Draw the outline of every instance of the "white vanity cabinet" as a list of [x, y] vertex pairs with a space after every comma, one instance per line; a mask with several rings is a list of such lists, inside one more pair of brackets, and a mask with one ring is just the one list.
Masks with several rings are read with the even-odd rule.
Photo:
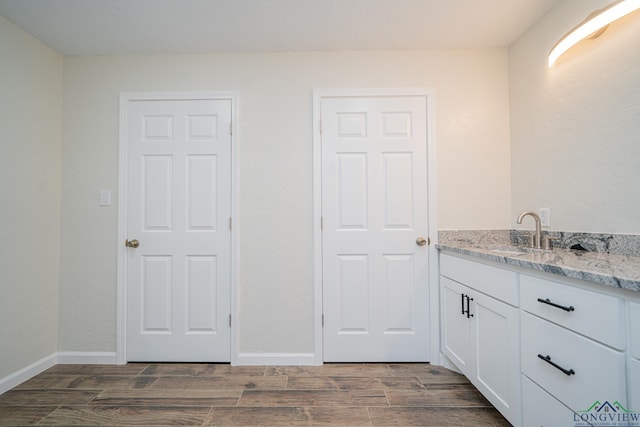
[[517, 280], [516, 273], [441, 253], [440, 263], [441, 283], [442, 348], [444, 353], [495, 407], [514, 425], [519, 426], [521, 418], [521, 399], [519, 341], [520, 325], [519, 321]]
[[587, 425], [583, 421], [602, 412], [619, 413], [622, 407], [637, 417], [640, 413], [640, 292], [626, 291], [545, 273], [531, 272], [525, 268], [503, 266], [495, 262], [479, 260], [463, 255], [440, 252], [441, 344], [442, 352], [514, 426], [545, 427]]

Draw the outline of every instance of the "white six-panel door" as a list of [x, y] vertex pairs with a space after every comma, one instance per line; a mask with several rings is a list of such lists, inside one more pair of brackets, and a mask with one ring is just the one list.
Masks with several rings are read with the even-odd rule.
[[323, 299], [324, 328], [323, 333], [324, 362], [371, 361], [429, 361], [428, 247], [417, 245], [416, 240], [422, 237], [427, 238], [427, 96], [387, 96], [375, 97], [355, 96], [351, 97], [325, 97], [321, 102], [322, 191]]
[[126, 119], [127, 157], [127, 240], [139, 240], [139, 246], [127, 248], [126, 360], [131, 361], [187, 361], [228, 362], [230, 358], [230, 341], [231, 235], [230, 231], [231, 195], [231, 99], [199, 99], [193, 100], [144, 100], [128, 102]]

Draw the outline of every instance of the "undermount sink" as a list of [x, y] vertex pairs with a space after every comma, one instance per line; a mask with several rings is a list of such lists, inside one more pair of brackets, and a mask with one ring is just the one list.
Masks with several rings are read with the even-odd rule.
[[527, 253], [527, 251], [523, 249], [512, 247], [508, 248], [496, 248], [489, 250], [492, 252], [500, 255], [511, 256], [515, 256], [522, 255]]

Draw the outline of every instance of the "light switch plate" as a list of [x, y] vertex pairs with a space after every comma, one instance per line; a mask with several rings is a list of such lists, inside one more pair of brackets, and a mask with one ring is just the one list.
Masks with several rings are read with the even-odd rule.
[[549, 227], [550, 225], [550, 209], [548, 208], [539, 208], [539, 214], [541, 222], [542, 227]]
[[99, 203], [100, 206], [109, 206], [112, 204], [111, 199], [111, 190], [100, 190]]

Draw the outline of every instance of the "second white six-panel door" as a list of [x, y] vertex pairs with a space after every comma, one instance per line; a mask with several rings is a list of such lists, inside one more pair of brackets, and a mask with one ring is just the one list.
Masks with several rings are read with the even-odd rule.
[[389, 96], [373, 97], [356, 96], [352, 97], [325, 97], [321, 102], [323, 257], [323, 311], [324, 315], [323, 344], [325, 362], [354, 362], [429, 361], [428, 247], [417, 245], [416, 240], [422, 237], [427, 238], [427, 159], [426, 96]]

